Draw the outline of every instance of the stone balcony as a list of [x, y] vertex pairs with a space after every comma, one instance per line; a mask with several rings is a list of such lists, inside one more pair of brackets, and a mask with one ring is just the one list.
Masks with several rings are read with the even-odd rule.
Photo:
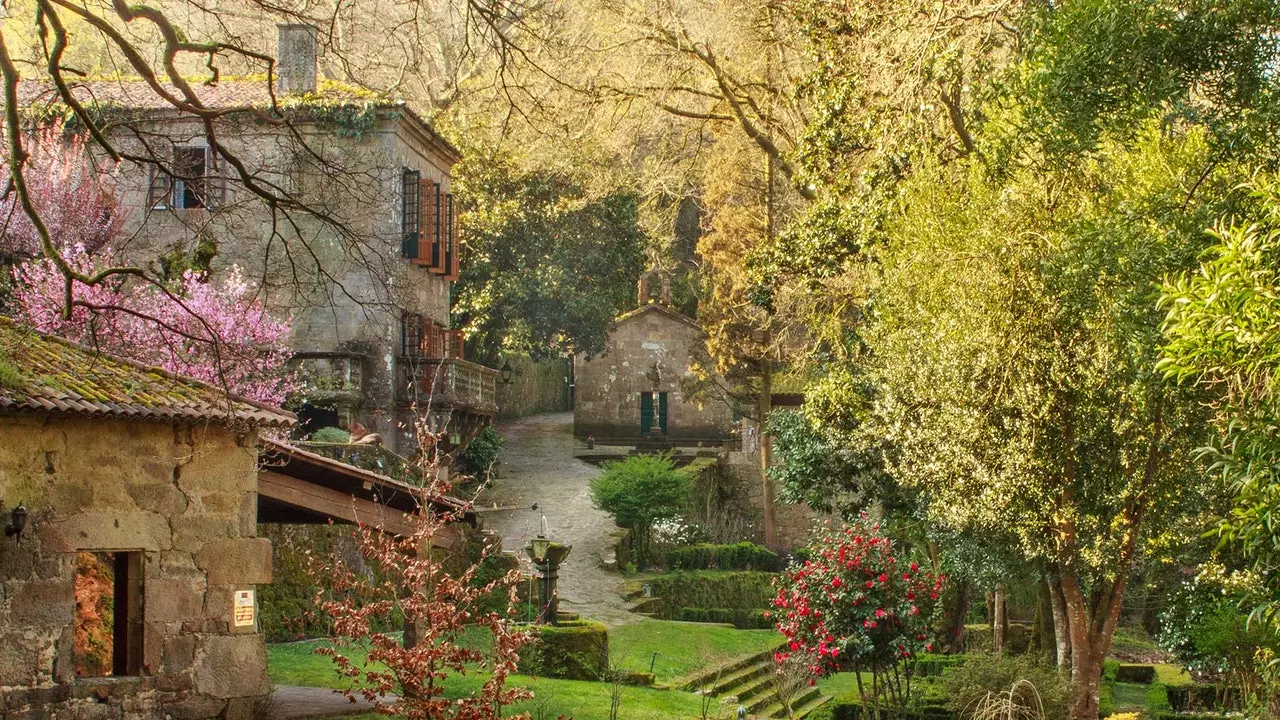
[[497, 390], [500, 374], [497, 370], [456, 358], [400, 357], [399, 362], [399, 387], [406, 391], [401, 404], [416, 404], [424, 409], [428, 404], [431, 410], [463, 410], [480, 415], [493, 416], [497, 414]]

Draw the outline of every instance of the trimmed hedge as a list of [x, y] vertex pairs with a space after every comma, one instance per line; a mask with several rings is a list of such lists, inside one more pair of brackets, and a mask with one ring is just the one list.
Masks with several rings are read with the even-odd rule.
[[765, 547], [748, 542], [742, 542], [735, 544], [700, 544], [677, 547], [667, 551], [668, 564], [674, 570], [750, 570], [775, 572], [781, 570], [783, 563], [777, 554]]
[[556, 626], [544, 625], [538, 626], [538, 638], [520, 657], [519, 668], [522, 673], [556, 678], [597, 681], [608, 673], [608, 628], [602, 623], [586, 620], [564, 621]]
[[941, 677], [946, 670], [963, 665], [968, 658], [964, 655], [941, 655], [925, 654], [918, 659], [914, 672], [915, 677], [924, 678]]
[[765, 610], [740, 608], [699, 608], [688, 607], [680, 609], [675, 619], [687, 622], [732, 624], [736, 629], [772, 629], [774, 625], [772, 620], [764, 616]]
[[1155, 681], [1156, 674], [1154, 665], [1122, 664], [1117, 668], [1116, 678], [1117, 682], [1150, 685]]
[[1164, 684], [1158, 683], [1154, 683], [1149, 686], [1147, 694], [1147, 709], [1149, 714], [1153, 716], [1158, 716], [1159, 714], [1172, 711], [1172, 707], [1169, 701], [1167, 688]]
[[1105, 718], [1115, 713], [1114, 698], [1114, 693], [1120, 662], [1113, 660], [1104, 660], [1101, 681], [1099, 691], [1099, 715]]
[[[918, 705], [908, 710], [904, 720], [955, 720], [956, 714], [947, 708], [945, 698], [932, 694], [925, 694], [919, 701]], [[863, 720], [870, 717], [870, 713], [864, 713], [859, 695], [854, 691], [833, 699], [828, 705], [831, 720]], [[810, 718], [816, 717], [811, 714]]]
[[767, 609], [776, 595], [772, 583], [774, 573], [750, 571], [711, 572], [703, 571], [682, 571], [655, 577], [650, 582], [655, 596], [663, 599], [663, 619], [676, 619], [683, 608]]
[[1230, 710], [1238, 710], [1241, 706], [1239, 693], [1231, 689], [1223, 690], [1212, 684], [1195, 684], [1183, 686], [1167, 687], [1167, 694], [1168, 700], [1174, 711], [1181, 712], [1200, 711], [1207, 710], [1211, 711], [1223, 708]]

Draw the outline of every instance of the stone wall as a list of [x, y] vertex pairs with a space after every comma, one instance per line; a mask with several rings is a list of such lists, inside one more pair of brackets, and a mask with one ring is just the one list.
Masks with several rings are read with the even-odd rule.
[[[0, 416], [0, 518], [21, 501], [32, 512], [20, 545], [0, 536], [0, 716], [7, 718], [73, 718], [77, 720], [247, 718], [268, 690], [265, 645], [256, 627], [232, 628], [233, 592], [271, 582], [270, 542], [256, 535], [257, 436], [219, 427], [30, 415]], [[141, 671], [137, 677], [75, 678], [73, 643], [76, 612], [75, 571], [76, 551], [137, 551], [143, 556]]]
[[513, 371], [511, 383], [498, 385], [499, 418], [512, 419], [540, 413], [563, 412], [569, 410], [569, 392], [570, 360], [559, 358], [535, 361], [524, 358], [518, 358], [509, 361]]
[[680, 381], [689, 376], [691, 359], [705, 354], [705, 335], [693, 322], [659, 306], [651, 306], [623, 317], [610, 335], [604, 352], [593, 359], [579, 354], [575, 359], [574, 435], [580, 438], [592, 436], [599, 442], [635, 442], [645, 439], [641, 437], [641, 392], [668, 393], [668, 438], [675, 441], [702, 441], [719, 442], [730, 437], [733, 424], [732, 412], [723, 402], [699, 402], [685, 398]]
[[[193, 258], [198, 245], [214, 252], [210, 265], [215, 280], [237, 265], [275, 315], [291, 318], [293, 349], [301, 353], [358, 352], [363, 356], [361, 382], [357, 394], [338, 403], [341, 414], [383, 435], [393, 450], [411, 451], [414, 447], [399, 447], [397, 427], [413, 425], [397, 375], [401, 331], [400, 308], [449, 326], [449, 282], [402, 257], [402, 170], [414, 169], [449, 190], [449, 163], [413, 123], [393, 113], [383, 115], [358, 134], [329, 122], [296, 124], [306, 148], [286, 130], [243, 119], [222, 121], [220, 139], [261, 183], [269, 183], [341, 221], [344, 232], [304, 211], [272, 211], [263, 200], [236, 181], [224, 181], [225, 197], [216, 210], [153, 208], [148, 205], [149, 169], [125, 162], [113, 179], [128, 214], [122, 235], [129, 260], [148, 265], [171, 253]], [[201, 124], [189, 119], [157, 121], [153, 130], [180, 148], [206, 145]], [[116, 138], [123, 151], [143, 153], [136, 139], [126, 135]], [[153, 137], [154, 153], [164, 146]]]
[[[774, 500], [775, 531], [778, 547], [793, 548], [807, 544], [813, 524], [828, 518], [804, 504], [788, 504]], [[729, 452], [723, 470], [746, 494], [745, 500], [755, 510], [759, 517], [763, 517], [764, 491], [761, 479], [759, 454], [757, 450], [752, 452]], [[759, 542], [763, 540], [762, 534], [747, 538]]]

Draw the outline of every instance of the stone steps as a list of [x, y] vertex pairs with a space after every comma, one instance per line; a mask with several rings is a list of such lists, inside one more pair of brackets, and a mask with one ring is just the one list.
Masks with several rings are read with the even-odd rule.
[[[743, 705], [752, 716], [762, 718], [782, 718], [786, 716], [785, 709], [777, 697], [775, 687], [773, 649], [733, 661], [699, 674], [683, 685], [687, 689], [721, 698], [722, 702], [733, 705]], [[832, 699], [814, 686], [803, 690], [792, 700], [793, 716], [798, 720]]]

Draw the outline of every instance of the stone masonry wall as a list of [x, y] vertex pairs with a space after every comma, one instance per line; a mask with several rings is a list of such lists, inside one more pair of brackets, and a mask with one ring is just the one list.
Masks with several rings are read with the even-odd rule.
[[[20, 545], [0, 536], [0, 718], [92, 720], [250, 718], [255, 704], [268, 693], [265, 646], [255, 627], [231, 628], [233, 591], [271, 582], [270, 542], [256, 535], [256, 435], [218, 427], [28, 415], [0, 416], [0, 520], [20, 501], [32, 512]], [[73, 663], [75, 557], [79, 551], [139, 551], [143, 554], [142, 665], [139, 677], [76, 678]]]
[[574, 433], [580, 439], [591, 435], [601, 442], [641, 440], [641, 392], [668, 392], [668, 438], [680, 440], [721, 440], [729, 436], [733, 423], [732, 413], [722, 402], [699, 403], [685, 398], [679, 382], [689, 374], [691, 359], [704, 352], [704, 335], [697, 327], [655, 308], [623, 319], [611, 333], [604, 353], [589, 360], [580, 354], [575, 360]]

